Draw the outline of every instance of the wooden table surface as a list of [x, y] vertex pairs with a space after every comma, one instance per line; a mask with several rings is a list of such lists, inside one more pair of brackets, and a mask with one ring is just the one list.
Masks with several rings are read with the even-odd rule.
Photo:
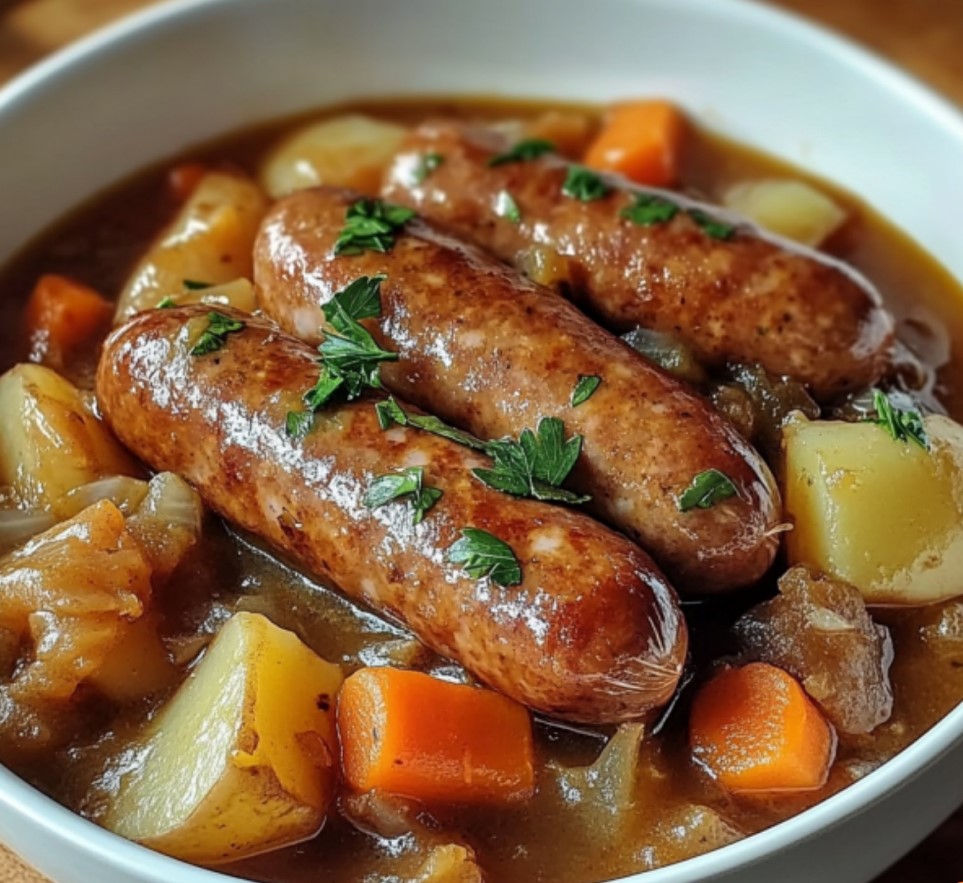
[[[963, 0], [772, 0], [777, 4], [800, 12], [837, 29], [896, 61], [962, 105], [963, 99]], [[0, 83], [48, 53], [131, 10], [147, 5], [151, 0], [0, 0]], [[949, 883], [963, 879], [963, 809], [930, 838], [876, 883]], [[42, 879], [0, 846], [0, 883], [43, 883]]]

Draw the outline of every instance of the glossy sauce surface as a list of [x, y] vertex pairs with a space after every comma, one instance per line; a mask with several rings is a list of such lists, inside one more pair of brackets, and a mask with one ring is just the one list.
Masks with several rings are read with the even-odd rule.
[[[911, 742], [963, 698], [963, 601], [912, 611], [877, 611], [877, 619], [891, 626], [895, 646], [893, 718], [869, 736], [843, 736], [830, 782], [819, 791], [788, 797], [735, 801], [715, 786], [690, 760], [685, 728], [689, 689], [657, 724], [658, 734], [644, 743], [636, 767], [612, 762], [610, 784], [595, 785], [569, 768], [594, 762], [608, 733], [579, 732], [544, 723], [538, 725], [539, 789], [534, 800], [515, 809], [434, 810], [421, 824], [442, 842], [462, 839], [474, 846], [491, 880], [573, 882], [603, 879], [676, 861], [781, 821], [869, 772]], [[185, 659], [207, 640], [233, 609], [257, 610], [296, 632], [325, 658], [353, 667], [385, 659], [461, 678], [460, 669], [425, 650], [403, 632], [304, 577], [212, 521], [205, 540], [164, 600], [166, 632], [183, 642]], [[898, 322], [898, 335], [920, 358], [932, 393], [955, 419], [963, 419], [960, 352], [963, 341], [963, 301], [956, 283], [918, 247], [856, 200], [834, 191], [851, 216], [827, 249], [860, 269], [877, 285]], [[48, 271], [70, 275], [114, 297], [146, 244], [176, 209], [163, 184], [167, 162], [81, 209], [41, 238], [0, 274], [0, 287], [11, 315], [16, 315], [38, 276]], [[312, 842], [243, 863], [232, 872], [273, 883], [404, 879], [414, 866], [412, 837], [376, 838], [339, 816]], [[102, 794], [116, 785], [117, 765], [104, 765], [148, 710], [139, 705], [111, 720], [109, 708], [95, 710], [70, 750], [19, 767], [18, 771], [70, 806], [97, 818]], [[689, 139], [682, 175], [687, 191], [714, 201], [732, 182], [767, 177], [805, 175], [744, 148], [695, 131]], [[728, 627], [736, 616], [772, 591], [769, 583], [741, 597], [686, 605], [695, 672], [734, 649]], [[373, 104], [360, 109], [405, 123], [433, 116], [517, 118], [545, 111], [545, 105], [437, 101]], [[190, 158], [230, 164], [254, 171], [266, 148], [297, 123], [288, 121], [232, 137], [189, 153]], [[0, 327], [2, 369], [24, 356], [24, 341], [14, 321]], [[634, 790], [614, 787], [637, 774]]]

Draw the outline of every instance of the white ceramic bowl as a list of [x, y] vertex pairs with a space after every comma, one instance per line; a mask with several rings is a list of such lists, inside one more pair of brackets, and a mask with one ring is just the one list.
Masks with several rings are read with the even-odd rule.
[[[182, 0], [156, 7], [90, 38], [43, 63], [0, 92], [0, 262], [72, 206], [122, 177], [191, 144], [251, 123], [358, 96], [413, 93], [474, 93], [604, 100], [649, 93], [671, 96], [716, 129], [803, 165], [857, 192], [899, 223], [963, 279], [957, 208], [963, 203], [963, 121], [953, 109], [895, 70], [839, 39], [770, 9], [738, 0], [354, 0]], [[633, 878], [649, 883], [804, 883], [864, 883], [914, 845], [950, 813], [963, 794], [963, 712], [962, 706], [894, 760], [837, 796], [761, 834], [703, 857]], [[73, 815], [0, 768], [0, 838], [59, 883], [217, 883], [228, 878], [173, 861], [119, 839]]]

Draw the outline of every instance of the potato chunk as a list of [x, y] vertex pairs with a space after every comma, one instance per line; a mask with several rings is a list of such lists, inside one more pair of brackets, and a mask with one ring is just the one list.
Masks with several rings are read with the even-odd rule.
[[383, 170], [398, 148], [406, 133], [403, 127], [357, 114], [347, 114], [309, 125], [296, 131], [283, 140], [266, 159], [260, 173], [261, 183], [272, 198], [278, 198], [296, 190], [321, 184], [350, 187], [372, 194], [378, 191]]
[[151, 724], [145, 738], [143, 764], [125, 778], [103, 821], [106, 827], [118, 834], [184, 860], [209, 864], [231, 861], [305, 840], [319, 831], [334, 795], [337, 755], [333, 701], [342, 681], [341, 669], [317, 657], [291, 633], [281, 629], [259, 614], [238, 613], [228, 621], [191, 677]]
[[734, 628], [748, 657], [755, 661], [763, 661], [784, 669], [799, 679], [807, 693], [819, 704], [839, 731], [854, 734], [869, 733], [890, 718], [894, 698], [888, 673], [894, 654], [888, 628], [873, 622], [858, 590], [843, 583], [813, 574], [803, 567], [794, 567], [779, 579], [779, 596], [753, 608], [737, 621]]
[[829, 197], [805, 182], [788, 179], [768, 179], [740, 183], [726, 192], [723, 198], [724, 205], [755, 222], [765, 229], [810, 247], [820, 246], [846, 219], [845, 212]]
[[795, 526], [787, 538], [790, 563], [804, 563], [857, 587], [869, 604], [921, 605], [963, 594], [963, 427], [944, 417], [930, 416], [924, 419], [932, 450], [893, 439], [881, 426], [865, 423], [795, 421], [785, 427], [785, 506]]
[[18, 364], [0, 377], [0, 411], [4, 418], [0, 434], [0, 485], [12, 486], [22, 506], [39, 509], [53, 505], [68, 492], [80, 486], [111, 475], [136, 475], [138, 471], [132, 459], [103, 423], [90, 412], [79, 390], [51, 369], [36, 364]]
[[259, 188], [244, 176], [211, 171], [205, 175], [175, 218], [148, 250], [129, 279], [119, 299], [115, 319], [118, 323], [143, 310], [156, 307], [163, 298], [186, 290], [185, 282], [197, 282], [213, 286], [231, 282], [240, 278], [251, 279], [253, 271], [253, 246], [257, 231], [268, 204]]

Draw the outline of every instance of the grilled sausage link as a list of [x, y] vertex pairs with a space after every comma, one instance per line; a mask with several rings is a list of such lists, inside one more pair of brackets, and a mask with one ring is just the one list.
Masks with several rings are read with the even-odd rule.
[[[732, 362], [759, 363], [773, 374], [790, 376], [806, 383], [817, 398], [824, 400], [874, 382], [884, 370], [893, 337], [893, 321], [870, 284], [845, 265], [774, 238], [744, 223], [729, 240], [716, 239], [691, 216], [719, 217], [721, 210], [660, 191], [647, 191], [618, 178], [605, 178], [612, 190], [601, 198], [584, 201], [562, 193], [569, 166], [554, 156], [490, 166], [488, 161], [505, 145], [500, 135], [451, 123], [427, 123], [411, 134], [386, 174], [384, 197], [416, 209], [427, 219], [484, 248], [547, 284], [554, 284], [619, 333], [639, 325], [679, 335], [708, 367]], [[636, 223], [620, 215], [640, 193], [669, 199], [681, 208], [670, 220]], [[427, 176], [413, 173], [424, 154], [438, 154], [443, 161]], [[518, 223], [498, 214], [507, 193], [520, 209]]]
[[[301, 395], [319, 378], [315, 352], [263, 320], [225, 309], [222, 313], [247, 323], [217, 351], [197, 356], [189, 353], [206, 326], [209, 307], [187, 307], [143, 313], [115, 331], [106, 343], [97, 375], [97, 393], [104, 416], [124, 443], [154, 469], [174, 471], [193, 483], [209, 506], [230, 521], [259, 536], [314, 575], [383, 614], [403, 622], [429, 647], [458, 661], [480, 680], [540, 712], [577, 722], [602, 723], [635, 719], [670, 699], [682, 671], [687, 645], [686, 626], [672, 589], [651, 560], [630, 541], [577, 512], [504, 495], [479, 483], [469, 471], [487, 460], [452, 442], [402, 426], [382, 431], [371, 399], [329, 406], [316, 415], [314, 428], [301, 441], [287, 435], [287, 412], [301, 408]], [[449, 549], [468, 525], [487, 531], [510, 545], [522, 567], [522, 584], [504, 588], [488, 578], [476, 579], [446, 557]], [[374, 476], [423, 465], [425, 482], [444, 494], [416, 526], [408, 503], [402, 499], [371, 510], [361, 502]]]
[[[404, 398], [486, 438], [515, 435], [547, 416], [561, 417], [568, 433], [583, 435], [583, 451], [569, 482], [574, 489], [593, 496], [592, 510], [646, 547], [681, 589], [714, 593], [758, 581], [772, 563], [778, 544], [773, 530], [780, 516], [779, 493], [764, 461], [707, 402], [592, 322], [568, 302], [481, 254], [420, 223], [410, 223], [387, 254], [334, 255], [334, 244], [345, 222], [345, 211], [358, 197], [349, 191], [321, 188], [294, 194], [275, 205], [264, 222], [255, 247], [255, 278], [261, 307], [287, 331], [316, 344], [324, 321], [321, 305], [359, 276], [383, 273], [381, 318], [365, 322], [383, 347], [399, 352], [400, 360], [382, 367], [383, 383]], [[723, 472], [736, 486], [738, 494], [707, 509], [679, 510], [679, 498], [697, 475], [712, 468]], [[580, 375], [598, 376], [602, 382], [588, 400], [573, 408], [571, 397]]]

